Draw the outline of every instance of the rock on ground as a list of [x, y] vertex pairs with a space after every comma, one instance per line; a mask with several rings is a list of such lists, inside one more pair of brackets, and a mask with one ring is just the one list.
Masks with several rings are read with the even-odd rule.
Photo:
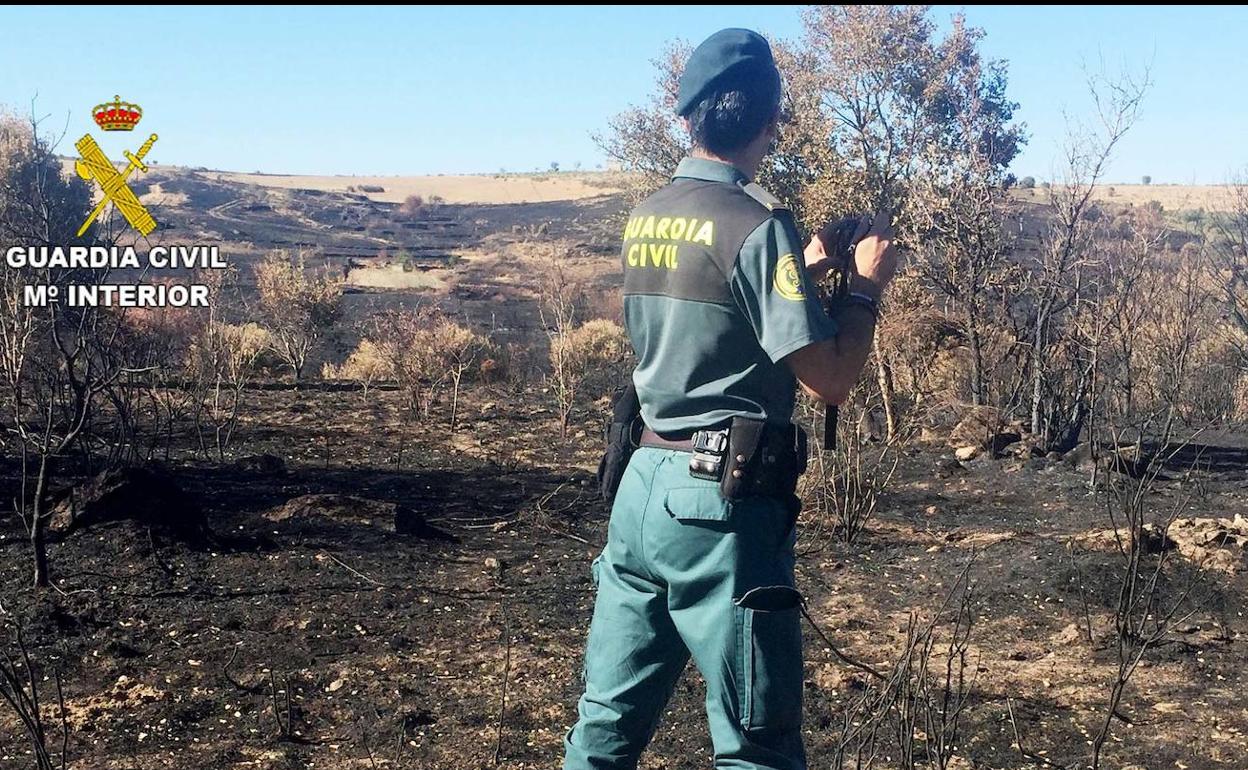
[[1178, 519], [1172, 523], [1167, 533], [1182, 554], [1200, 566], [1232, 574], [1241, 570], [1245, 563], [1245, 556], [1248, 552], [1248, 519], [1237, 513], [1233, 519], [1196, 517]]
[[983, 450], [982, 446], [972, 445], [968, 445], [955, 450], [955, 456], [958, 461], [969, 461], [979, 456]]
[[1011, 445], [1022, 440], [1022, 431], [1016, 424], [1002, 424], [998, 410], [991, 407], [972, 407], [951, 432], [949, 438], [950, 445], [961, 448], [976, 447], [987, 451], [994, 456], [998, 455]]
[[[1196, 517], [1176, 519], [1165, 532], [1155, 525], [1147, 524], [1143, 526], [1144, 549], [1148, 554], [1173, 549], [1198, 567], [1234, 574], [1244, 569], [1248, 552], [1248, 520], [1238, 513], [1233, 519]], [[1118, 537], [1129, 538], [1130, 532], [1122, 531], [1116, 536], [1113, 529], [1085, 533], [1076, 537], [1077, 542], [1096, 550], [1113, 550], [1117, 548]]]
[[343, 524], [375, 527], [387, 532], [435, 539], [454, 540], [453, 536], [429, 524], [421, 513], [396, 503], [340, 494], [310, 494], [294, 498], [264, 513], [264, 519], [275, 522], [284, 522], [304, 520], [322, 520]]
[[284, 476], [287, 472], [286, 462], [283, 458], [270, 454], [250, 456], [241, 458], [232, 463], [232, 469], [240, 472]]
[[210, 534], [204, 514], [197, 501], [178, 486], [169, 472], [157, 466], [147, 467], [131, 467], [103, 472], [87, 482], [68, 488], [60, 493], [53, 507], [49, 528], [60, 535], [108, 521], [131, 520], [141, 522], [190, 542], [203, 542]]
[[1090, 472], [1093, 468], [1093, 459], [1090, 445], [1084, 442], [1062, 455], [1062, 459], [1071, 469], [1082, 472]]

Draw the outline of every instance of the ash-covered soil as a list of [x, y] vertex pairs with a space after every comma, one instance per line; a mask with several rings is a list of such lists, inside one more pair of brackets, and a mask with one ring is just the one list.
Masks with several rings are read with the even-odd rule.
[[[601, 412], [583, 413], [564, 442], [546, 395], [535, 389], [482, 386], [469, 393], [453, 436], [443, 415], [421, 424], [404, 413], [398, 392], [313, 387], [298, 392], [276, 385], [254, 390], [236, 450], [221, 463], [196, 457], [189, 443], [169, 458], [167, 471], [204, 509], [215, 537], [195, 548], [131, 521], [102, 524], [70, 534], [51, 547], [55, 590], [31, 591], [28, 548], [11, 513], [0, 520], [0, 591], [5, 611], [22, 622], [56, 750], [60, 751], [54, 670], [63, 681], [71, 768], [449, 768], [558, 766], [562, 734], [574, 719], [582, 648], [593, 596], [588, 564], [604, 542], [607, 512], [591, 483]], [[1115, 658], [1108, 633], [1118, 555], [1096, 540], [1111, 524], [1087, 489], [1087, 475], [1056, 461], [979, 458], [963, 465], [949, 462], [949, 447], [933, 443], [905, 449], [876, 518], [855, 545], [839, 544], [811, 511], [802, 516], [798, 581], [814, 617], [847, 653], [883, 668], [902, 647], [909, 613], [929, 617], [974, 553], [970, 699], [957, 743], [958, 768], [1036, 767], [1015, 748], [1015, 724], [1027, 750], [1068, 766], [1082, 766], [1105, 711]], [[1245, 551], [1231, 543], [1230, 571], [1174, 560], [1174, 591], [1194, 577], [1196, 606], [1146, 657], [1127, 688], [1103, 767], [1242, 768], [1248, 752], [1243, 608]], [[831, 766], [847, 706], [861, 694], [865, 675], [837, 663], [807, 629], [806, 726], [811, 767]], [[1243, 444], [1223, 437], [1211, 470], [1192, 476], [1176, 468], [1151, 500], [1158, 515], [1181, 503], [1184, 517], [1234, 517], [1248, 497]], [[676, 691], [643, 768], [701, 768], [711, 761], [699, 679], [691, 668]], [[431, 530], [399, 535], [381, 514], [265, 516], [308, 494], [348, 495], [415, 511]], [[23, 732], [8, 710], [0, 710], [0, 768], [33, 767]], [[240, 455], [279, 456], [287, 470], [264, 463], [234, 464]], [[3, 466], [6, 496], [16, 474], [11, 459]], [[1088, 616], [1095, 631], [1091, 643], [1082, 634]], [[875, 766], [900, 767], [895, 753]]]

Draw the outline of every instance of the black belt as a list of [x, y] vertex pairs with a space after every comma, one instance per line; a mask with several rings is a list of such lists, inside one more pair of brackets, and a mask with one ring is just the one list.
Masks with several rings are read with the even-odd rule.
[[[694, 449], [694, 436], [703, 431], [723, 430], [723, 428], [709, 428], [692, 431], [684, 431], [662, 435], [644, 426], [637, 446], [642, 446], [693, 453]], [[781, 426], [769, 425], [765, 432], [774, 440], [783, 440], [792, 439], [792, 425]]]
[[690, 454], [689, 471], [691, 477], [718, 482], [720, 494], [725, 500], [736, 500], [757, 495], [779, 496], [793, 506], [800, 506], [794, 493], [798, 476], [804, 472], [806, 464], [806, 434], [799, 426], [767, 424], [744, 418], [734, 418], [730, 426], [658, 433], [644, 424], [637, 445], [681, 452]]
[[639, 445], [643, 446], [691, 453], [693, 449], [693, 443], [692, 434], [675, 434], [684, 438], [666, 438], [648, 428], [644, 428], [641, 434]]

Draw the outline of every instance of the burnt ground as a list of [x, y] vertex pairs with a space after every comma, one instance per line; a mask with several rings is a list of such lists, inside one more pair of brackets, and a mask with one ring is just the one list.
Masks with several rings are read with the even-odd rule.
[[[441, 417], [423, 425], [405, 418], [394, 391], [258, 389], [251, 398], [236, 455], [276, 454], [288, 462], [286, 475], [239, 471], [182, 448], [168, 462], [179, 483], [200, 500], [217, 537], [205, 547], [189, 547], [132, 522], [111, 523], [74, 533], [51, 547], [56, 590], [30, 590], [28, 549], [12, 516], [0, 520], [0, 591], [5, 609], [24, 623], [33, 661], [44, 677], [61, 672], [68, 716], [71, 768], [467, 768], [495, 766], [515, 768], [557, 767], [563, 733], [573, 720], [582, 647], [593, 596], [588, 567], [605, 538], [606, 510], [591, 487], [598, 415], [582, 414], [581, 426], [563, 443], [543, 393], [482, 386], [471, 393], [455, 436]], [[961, 768], [1035, 767], [1014, 749], [1010, 703], [1027, 748], [1069, 766], [1080, 766], [1104, 712], [1114, 658], [1106, 637], [1116, 555], [1104, 549], [1078, 548], [1073, 569], [1067, 539], [1107, 528], [1107, 517], [1087, 494], [1086, 476], [1057, 463], [980, 460], [955, 469], [941, 459], [949, 448], [922, 444], [905, 450], [877, 517], [857, 544], [838, 544], [809, 512], [802, 519], [798, 581], [814, 616], [846, 651], [883, 668], [901, 647], [909, 613], [930, 615], [973, 553], [975, 625], [971, 641], [972, 694], [957, 752]], [[1243, 577], [1175, 561], [1174, 584], [1197, 577], [1197, 607], [1148, 656], [1126, 692], [1104, 767], [1234, 768], [1247, 766]], [[294, 497], [323, 491], [407, 504], [458, 542], [399, 535], [365, 524], [296, 519], [275, 524], [260, 515]], [[830, 766], [844, 709], [861, 691], [863, 676], [836, 663], [807, 630], [807, 736], [812, 768]], [[1220, 460], [1198, 480], [1175, 472], [1154, 497], [1156, 510], [1182, 503], [1192, 515], [1229, 517], [1243, 509], [1248, 486], [1242, 442], [1210, 454]], [[699, 678], [691, 669], [679, 685], [643, 767], [681, 769], [709, 766]], [[0, 768], [33, 767], [19, 727], [7, 711], [0, 713]], [[1085, 615], [1075, 574], [1082, 574], [1096, 635], [1090, 644], [1078, 632]], [[52, 680], [43, 680], [41, 696], [54, 703]], [[876, 767], [898, 767], [895, 753]]]
[[[549, 396], [534, 388], [475, 387], [467, 396], [460, 428], [450, 436], [443, 407], [429, 424], [407, 418], [398, 393], [322, 387], [303, 390], [266, 383], [253, 389], [236, 447], [220, 463], [202, 456], [185, 436], [166, 463], [179, 484], [201, 502], [216, 537], [196, 548], [130, 521], [99, 525], [52, 544], [53, 591], [32, 592], [28, 548], [7, 505], [0, 514], [0, 603], [24, 628], [45, 704], [54, 702], [53, 671], [64, 683], [70, 767], [136, 770], [163, 768], [476, 768], [498, 767], [557, 767], [563, 731], [573, 722], [583, 641], [593, 596], [588, 566], [605, 538], [607, 511], [592, 487], [599, 415], [585, 413], [567, 441], [560, 440]], [[905, 447], [876, 519], [852, 546], [836, 542], [818, 515], [802, 514], [798, 581], [814, 616], [846, 651], [883, 669], [901, 650], [910, 613], [930, 617], [973, 554], [975, 624], [970, 647], [971, 696], [954, 767], [1036, 767], [1015, 749], [1011, 705], [1026, 748], [1067, 766], [1086, 766], [1089, 738], [1102, 722], [1115, 660], [1108, 639], [1118, 558], [1103, 536], [1109, 517], [1087, 488], [1087, 474], [1056, 463], [986, 459], [951, 465], [946, 445]], [[346, 296], [349, 318], [433, 299], [497, 340], [529, 345], [542, 336], [535, 285], [548, 266], [526, 248], [533, 238], [561, 239], [577, 252], [560, 262], [604, 301], [618, 282], [612, 220], [623, 205], [619, 196], [539, 204], [434, 207], [412, 220], [395, 207], [344, 193], [253, 188], [185, 174], [151, 180], [186, 203], [157, 215], [172, 241], [225, 239], [233, 261], [244, 266], [269, 248], [316, 244], [327, 263], [404, 250], [444, 284], [437, 292], [354, 289]], [[1248, 768], [1244, 688], [1243, 549], [1224, 548], [1232, 573], [1174, 559], [1166, 596], [1196, 586], [1183, 618], [1144, 659], [1119, 709], [1103, 768]], [[1231, 517], [1248, 509], [1248, 441], [1222, 435], [1197, 457], [1180, 457], [1150, 501], [1157, 516], [1180, 504], [1185, 516]], [[864, 676], [837, 663], [807, 629], [807, 738], [812, 767], [832, 766], [842, 719], [863, 688]], [[310, 492], [349, 494], [408, 506], [456, 540], [423, 539], [356, 522], [265, 519], [263, 513]], [[710, 756], [699, 678], [691, 669], [678, 687], [643, 768], [705, 768]], [[9, 711], [0, 706], [0, 769], [33, 767], [24, 735]], [[285, 459], [287, 474], [238, 470], [231, 460], [267, 452]], [[0, 458], [0, 496], [9, 499], [17, 469]], [[876, 768], [898, 767], [896, 740], [889, 737]], [[1090, 643], [1080, 632], [1089, 615], [1095, 632]], [[1197, 458], [1203, 472], [1183, 473]]]

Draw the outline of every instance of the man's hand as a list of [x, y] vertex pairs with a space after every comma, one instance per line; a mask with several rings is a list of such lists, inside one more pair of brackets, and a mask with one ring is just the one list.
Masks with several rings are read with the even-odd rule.
[[876, 215], [869, 228], [855, 248], [854, 258], [856, 274], [863, 280], [855, 282], [854, 291], [872, 292], [877, 299], [887, 285], [893, 278], [897, 269], [897, 256], [893, 241], [894, 235], [888, 212], [881, 212]]
[[833, 261], [827, 253], [823, 242], [819, 234], [812, 236], [804, 251], [805, 265], [808, 275], [816, 282], [822, 281], [833, 265]]
[[[867, 217], [862, 217], [849, 235], [850, 220], [846, 219], [828, 224], [818, 233], [813, 236], [804, 251], [806, 269], [811, 278], [817, 282], [823, 280], [829, 271], [838, 266], [838, 261], [842, 256], [841, 248], [862, 238], [867, 233], [870, 221]], [[843, 240], [848, 235], [849, 241]]]
[[[871, 287], [880, 291], [891, 281], [896, 272], [897, 262], [890, 217], [886, 212], [879, 212], [873, 219], [862, 217], [846, 243], [856, 244], [854, 251], [854, 271]], [[825, 226], [819, 233], [812, 237], [805, 249], [805, 262], [807, 271], [815, 281], [822, 280], [837, 264], [848, 230], [849, 220], [842, 220]]]
[[[874, 315], [857, 303], [848, 303], [842, 307], [837, 319], [840, 328], [836, 336], [796, 350], [784, 358], [802, 388], [826, 404], [839, 404], [845, 400], [859, 377], [871, 350], [875, 330]], [[897, 269], [897, 261], [889, 215], [881, 212], [869, 223], [864, 219], [854, 237], [860, 237], [853, 254], [855, 275], [850, 286], [851, 291], [869, 295], [878, 300], [883, 289], [892, 279]], [[836, 247], [832, 246], [833, 254], [827, 254], [824, 244], [832, 245], [832, 235], [837, 229], [833, 224], [815, 237], [805, 251], [808, 269], [820, 278], [837, 263]]]

